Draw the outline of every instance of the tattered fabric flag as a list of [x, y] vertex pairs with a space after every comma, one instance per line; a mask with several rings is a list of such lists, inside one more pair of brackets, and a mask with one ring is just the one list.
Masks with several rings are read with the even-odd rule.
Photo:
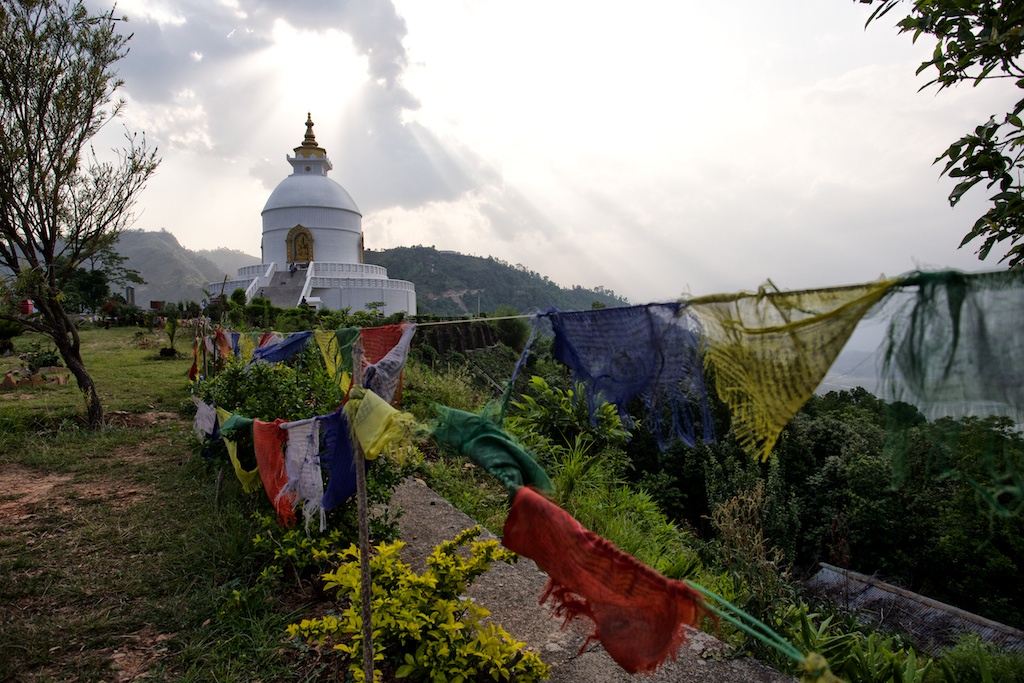
[[305, 347], [312, 335], [311, 331], [295, 332], [279, 342], [256, 349], [253, 353], [252, 360], [256, 361], [260, 360], [271, 363], [283, 362], [290, 359]]
[[239, 357], [245, 362], [249, 361], [258, 345], [259, 333], [242, 333], [239, 338]]
[[351, 327], [331, 331], [323, 330], [314, 330], [314, 337], [323, 358], [327, 372], [335, 378], [342, 393], [347, 393], [351, 383], [352, 363], [352, 346], [360, 333], [359, 328]]
[[230, 331], [223, 328], [217, 328], [214, 333], [214, 341], [221, 358], [226, 359], [234, 356], [231, 341], [229, 337]]
[[291, 527], [297, 523], [294, 511], [295, 495], [281, 494], [288, 481], [284, 452], [288, 437], [288, 432], [279, 426], [285, 422], [280, 418], [270, 423], [255, 419], [253, 426], [253, 432], [256, 458], [259, 465], [259, 471], [264, 488], [277, 513], [278, 522], [283, 527]]
[[534, 486], [546, 492], [553, 492], [553, 486], [547, 475], [532, 457], [495, 423], [486, 417], [437, 404], [435, 407], [439, 414], [439, 420], [433, 427], [432, 433], [436, 440], [450, 445], [469, 457], [473, 463], [497, 477], [513, 493], [524, 486]]
[[678, 438], [688, 445], [695, 444], [698, 424], [705, 443], [714, 440], [713, 426], [703, 374], [699, 334], [696, 321], [681, 304], [672, 303], [570, 312], [548, 311], [554, 333], [553, 356], [573, 371], [575, 380], [585, 382], [589, 389], [587, 397], [592, 419], [596, 419], [596, 410], [604, 401], [616, 405], [624, 425], [633, 426], [626, 406], [638, 397], [646, 408], [644, 421], [662, 449], [672, 438]]
[[883, 344], [882, 378], [885, 395], [915, 405], [929, 417], [979, 415], [999, 415], [1013, 418], [1017, 424], [1024, 423], [1024, 336], [1021, 331], [1024, 320], [1024, 271], [1009, 270], [998, 272], [971, 274], [954, 271], [911, 274], [899, 284], [903, 287], [917, 286], [914, 295], [894, 295], [893, 302], [899, 307], [891, 316], [887, 337]]
[[780, 292], [770, 282], [757, 292], [704, 297], [690, 300], [688, 304], [700, 322], [707, 341], [706, 364], [713, 377], [718, 395], [730, 408], [736, 437], [742, 448], [767, 460], [783, 428], [811, 396], [860, 320], [898, 281], [885, 280], [874, 283], [827, 289]]
[[356, 492], [356, 479], [354, 465], [354, 455], [348, 419], [343, 410], [339, 409], [329, 415], [317, 418], [322, 428], [322, 447], [321, 460], [328, 470], [328, 479], [322, 502], [324, 510], [330, 511], [342, 504]]
[[[361, 329], [360, 338], [363, 350], [361, 367], [358, 374], [363, 378], [365, 387], [366, 372], [367, 368], [383, 359], [393, 348], [400, 343], [409, 325], [408, 322], [396, 325], [388, 325]], [[392, 397], [387, 402], [400, 402], [401, 394], [401, 380], [399, 376], [399, 384]]]
[[296, 503], [302, 506], [306, 531], [308, 532], [314, 518], [318, 519], [319, 529], [322, 533], [326, 528], [326, 516], [323, 507], [324, 487], [319, 452], [319, 428], [316, 417], [303, 420], [281, 424], [281, 428], [287, 430], [288, 435], [285, 453], [285, 467], [288, 479], [279, 496], [292, 495]]
[[364, 367], [362, 377], [363, 385], [389, 403], [394, 403], [401, 379], [401, 374], [406, 362], [416, 326], [412, 324], [403, 325], [402, 334], [398, 342], [386, 353], [384, 357]]
[[199, 377], [198, 361], [200, 344], [200, 340], [197, 336], [193, 341], [193, 362], [186, 374], [190, 381], [194, 381]]
[[581, 650], [592, 640], [599, 641], [611, 657], [628, 673], [655, 671], [667, 657], [675, 658], [678, 648], [686, 639], [685, 626], [696, 626], [704, 612], [701, 596], [685, 582], [668, 579], [585, 528], [569, 514], [530, 488], [522, 487], [516, 494], [504, 528], [502, 544], [511, 550], [534, 561], [550, 577], [540, 602], [553, 598], [555, 615], [565, 618], [566, 623], [579, 616], [590, 618], [596, 626]]
[[401, 438], [415, 429], [415, 423], [411, 415], [399, 412], [371, 390], [353, 385], [350, 391], [349, 399], [343, 408], [352, 426], [352, 431], [363, 450], [366, 461], [375, 459], [388, 444]]
[[214, 432], [217, 422], [217, 412], [214, 406], [206, 403], [198, 396], [192, 395], [192, 401], [196, 407], [196, 414], [193, 423], [193, 428], [198, 438], [202, 439], [211, 436]]
[[364, 352], [363, 359], [364, 367], [380, 360], [401, 340], [404, 331], [408, 324], [402, 324], [363, 328], [361, 334]]
[[256, 348], [262, 348], [271, 344], [277, 343], [283, 339], [279, 333], [267, 331], [261, 334]]
[[[253, 448], [252, 420], [217, 407], [216, 411], [226, 449], [236, 475], [241, 484], [245, 493], [254, 493], [260, 485], [260, 476]], [[249, 470], [242, 462], [243, 457], [251, 465]]]

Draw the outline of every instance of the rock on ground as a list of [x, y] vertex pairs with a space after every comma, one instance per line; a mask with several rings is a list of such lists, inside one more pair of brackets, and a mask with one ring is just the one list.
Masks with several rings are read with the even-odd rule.
[[[680, 650], [676, 661], [669, 661], [652, 676], [632, 676], [624, 671], [611, 659], [600, 645], [592, 643], [581, 654], [580, 649], [589, 633], [590, 621], [579, 619], [563, 631], [561, 619], [552, 618], [547, 607], [537, 604], [548, 578], [531, 560], [521, 558], [515, 565], [499, 563], [478, 579], [469, 592], [471, 597], [490, 611], [494, 621], [502, 626], [515, 638], [526, 643], [552, 668], [551, 682], [558, 683], [580, 682], [615, 683], [644, 679], [652, 683], [711, 683], [720, 682], [792, 683], [794, 679], [778, 672], [751, 658], [725, 659], [721, 654], [727, 647], [714, 637], [699, 631], [691, 631], [689, 640]], [[402, 552], [403, 558], [418, 571], [425, 569], [425, 559], [436, 545], [475, 525], [474, 521], [431, 490], [421, 480], [409, 479], [397, 488], [392, 498], [392, 505], [400, 507], [402, 512], [399, 522], [401, 538], [406, 544]], [[485, 530], [482, 539], [495, 538]]]

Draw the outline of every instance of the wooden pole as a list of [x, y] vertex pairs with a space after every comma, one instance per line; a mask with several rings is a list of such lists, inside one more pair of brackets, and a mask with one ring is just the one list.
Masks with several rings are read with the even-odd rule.
[[[374, 682], [374, 652], [372, 636], [372, 602], [370, 562], [370, 550], [368, 524], [368, 510], [364, 452], [354, 432], [352, 438], [354, 453], [353, 461], [356, 472], [357, 492], [357, 504], [361, 583], [360, 594], [362, 618], [363, 658], [363, 666], [364, 680], [370, 683]], [[363, 348], [362, 339], [358, 338], [353, 346], [353, 386], [362, 386], [362, 370]]]
[[201, 339], [203, 363], [203, 375], [204, 379], [210, 379], [209, 366], [206, 345], [206, 338], [208, 334], [207, 317], [203, 313], [202, 318], [202, 335]]

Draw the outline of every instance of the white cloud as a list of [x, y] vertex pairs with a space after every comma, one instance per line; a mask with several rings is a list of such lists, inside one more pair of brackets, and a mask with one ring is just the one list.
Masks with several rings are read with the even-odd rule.
[[166, 2], [160, 2], [152, 0], [120, 0], [117, 4], [118, 14], [126, 16], [131, 20], [151, 21], [161, 25], [180, 26], [186, 23], [186, 17]]
[[203, 105], [198, 99], [195, 91], [185, 89], [176, 93], [172, 102], [165, 104], [148, 105], [143, 103], [130, 103], [126, 110], [126, 123], [132, 128], [146, 132], [151, 140], [156, 140], [165, 149], [187, 149], [197, 151], [212, 150], [214, 145], [209, 133], [209, 117]]
[[306, 111], [312, 112], [317, 137], [335, 163], [332, 177], [346, 187], [362, 210], [368, 247], [426, 244], [521, 263], [565, 285], [608, 286], [636, 302], [755, 287], [769, 276], [782, 287], [824, 286], [894, 274], [922, 265], [985, 268], [956, 245], [983, 207], [983, 196], [971, 196], [954, 212], [944, 201], [951, 185], [931, 162], [953, 140], [1008, 104], [1006, 84], [921, 93], [914, 71], [931, 49], [881, 24], [863, 27], [869, 9], [855, 4], [794, 0], [786, 11], [756, 0], [700, 6], [644, 0], [631, 4], [469, 1], [460, 3], [389, 2], [281, 4], [264, 0], [185, 1], [164, 5], [137, 1], [121, 7], [143, 9], [124, 72], [130, 103], [126, 120], [152, 137], [166, 154], [159, 176], [145, 196], [144, 228], [167, 227], [189, 247], [229, 246], [255, 252], [259, 245], [259, 212], [271, 188], [291, 171], [283, 159], [302, 139]]

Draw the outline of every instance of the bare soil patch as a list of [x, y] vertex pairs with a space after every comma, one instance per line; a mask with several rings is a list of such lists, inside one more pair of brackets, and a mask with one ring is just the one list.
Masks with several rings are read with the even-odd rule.
[[109, 656], [112, 662], [111, 668], [118, 682], [124, 682], [148, 679], [147, 673], [154, 663], [166, 656], [168, 648], [167, 642], [175, 635], [160, 633], [151, 627], [147, 627], [138, 632], [125, 637], [124, 645], [109, 649]]
[[101, 481], [72, 485], [79, 498], [95, 501], [102, 501], [110, 505], [114, 510], [119, 511], [125, 510], [148, 495], [148, 492], [138, 487], [126, 488], [118, 488], [109, 481]]
[[68, 474], [56, 474], [42, 475], [23, 467], [12, 465], [0, 470], [0, 527], [21, 521], [31, 516], [32, 508], [52, 498], [54, 494], [54, 489], [70, 481], [73, 476]]
[[105, 417], [108, 425], [120, 427], [139, 428], [151, 427], [159, 423], [176, 422], [180, 422], [182, 418], [179, 414], [172, 412], [167, 412], [163, 411], [142, 413], [130, 413], [126, 411], [111, 411], [106, 413]]
[[11, 401], [16, 400], [20, 401], [36, 399], [38, 395], [25, 393], [18, 393], [0, 392], [0, 400], [6, 400]]

